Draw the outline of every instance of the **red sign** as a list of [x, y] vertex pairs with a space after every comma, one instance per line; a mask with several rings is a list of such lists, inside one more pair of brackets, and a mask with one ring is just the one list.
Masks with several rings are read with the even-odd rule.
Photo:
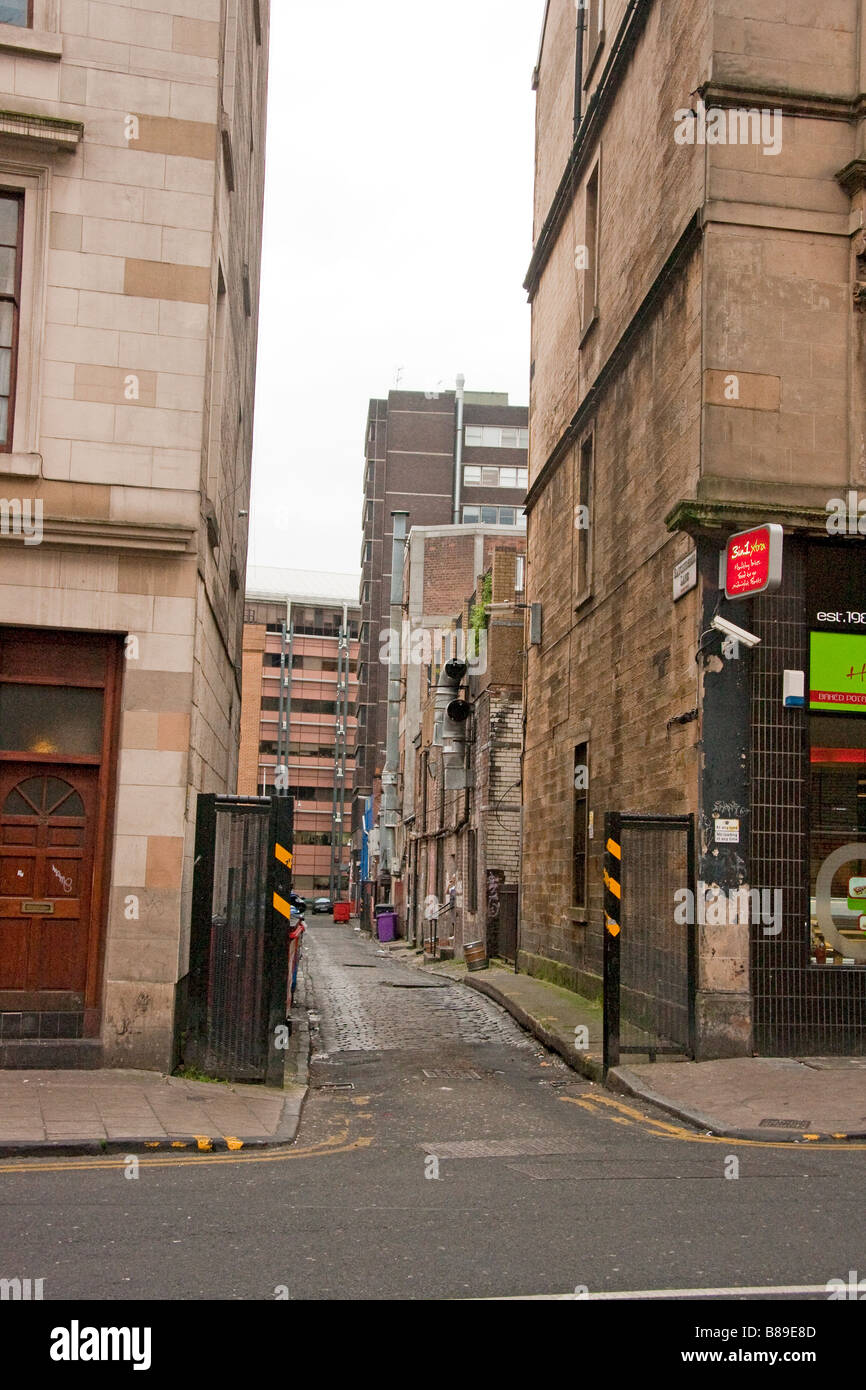
[[743, 599], [777, 587], [781, 584], [783, 528], [779, 524], [772, 523], [733, 535], [727, 543], [725, 571], [725, 594], [728, 599]]

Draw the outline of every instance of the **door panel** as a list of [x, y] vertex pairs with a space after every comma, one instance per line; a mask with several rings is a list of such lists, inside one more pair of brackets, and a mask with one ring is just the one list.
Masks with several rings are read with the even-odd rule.
[[87, 975], [98, 772], [95, 767], [70, 765], [45, 767], [37, 764], [0, 763], [0, 990], [9, 1009], [8, 991], [20, 991], [31, 999], [45, 991], [83, 993]]

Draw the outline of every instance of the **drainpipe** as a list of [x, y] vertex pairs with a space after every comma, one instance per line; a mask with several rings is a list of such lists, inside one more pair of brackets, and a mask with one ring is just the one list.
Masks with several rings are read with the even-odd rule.
[[407, 511], [392, 511], [393, 522], [392, 566], [389, 621], [390, 626], [387, 719], [386, 758], [382, 774], [382, 798], [380, 816], [380, 879], [386, 874], [392, 878], [396, 853], [396, 830], [398, 813], [397, 782], [399, 767], [399, 731], [401, 688], [402, 583]]
[[456, 379], [456, 424], [453, 499], [453, 524], [459, 524], [461, 520], [462, 472], [463, 446], [464, 392], [465, 377], [460, 373]]

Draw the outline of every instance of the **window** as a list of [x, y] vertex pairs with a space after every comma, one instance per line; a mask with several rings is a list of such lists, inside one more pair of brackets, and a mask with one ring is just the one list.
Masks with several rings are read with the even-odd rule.
[[588, 743], [584, 742], [576, 746], [574, 752], [573, 779], [574, 792], [573, 809], [573, 869], [572, 884], [574, 905], [579, 908], [586, 907], [587, 891], [588, 823]]
[[529, 427], [508, 427], [465, 425], [465, 443], [467, 447], [498, 447], [527, 449], [529, 444]]
[[498, 470], [499, 472], [499, 486], [517, 488], [517, 470], [513, 468], [502, 468]]
[[584, 79], [584, 88], [588, 85], [599, 52], [604, 42], [604, 0], [589, 0], [589, 10], [586, 35], [586, 67]]
[[583, 301], [582, 316], [585, 336], [598, 316], [598, 292], [599, 282], [598, 267], [599, 245], [599, 184], [600, 166], [597, 161], [586, 187], [584, 243], [586, 250], [586, 265], [583, 271]]
[[32, 24], [32, 0], [0, 0], [0, 22], [29, 28]]
[[582, 603], [590, 594], [592, 581], [591, 564], [592, 548], [591, 544], [592, 512], [592, 480], [594, 460], [594, 434], [590, 434], [580, 445], [578, 474], [575, 490], [577, 501], [575, 516], [575, 529], [577, 545], [575, 581], [576, 587], [576, 604]]
[[371, 586], [369, 582], [365, 582], [362, 588], [362, 603], [365, 604], [369, 603], [370, 597]]
[[23, 223], [23, 197], [5, 192], [0, 194], [0, 449], [9, 452], [12, 447], [12, 435], [20, 306], [21, 254]]
[[464, 468], [464, 484], [468, 486], [492, 486], [515, 489], [520, 488], [524, 490], [528, 487], [528, 469], [508, 467], [501, 468], [489, 467], [468, 466]]
[[467, 505], [462, 508], [462, 524], [478, 524], [525, 527], [525, 518], [520, 510], [514, 507], [478, 506]]
[[482, 471], [480, 467], [474, 466], [466, 466], [464, 469], [464, 484], [471, 485], [481, 485]]

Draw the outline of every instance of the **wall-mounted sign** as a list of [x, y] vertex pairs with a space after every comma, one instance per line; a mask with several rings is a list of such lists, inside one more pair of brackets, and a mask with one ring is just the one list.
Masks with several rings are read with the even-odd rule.
[[673, 567], [673, 600], [676, 601], [697, 585], [697, 551], [693, 550], [690, 554]]
[[779, 524], [769, 523], [762, 526], [738, 533], [729, 539], [725, 554], [725, 594], [728, 599], [744, 599], [765, 591], [777, 588], [781, 584], [782, 568], [783, 528]]
[[857, 633], [821, 632], [812, 631], [810, 638], [809, 708], [813, 711], [832, 713], [866, 713], [866, 635]]
[[740, 823], [739, 819], [715, 817], [714, 822], [714, 838], [717, 843], [724, 843], [739, 844], [740, 838]]

